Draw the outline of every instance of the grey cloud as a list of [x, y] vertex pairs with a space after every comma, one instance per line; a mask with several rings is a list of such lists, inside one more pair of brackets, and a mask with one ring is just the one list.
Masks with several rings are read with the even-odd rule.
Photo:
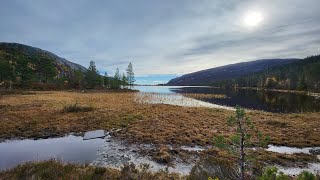
[[[121, 71], [125, 70], [128, 62], [132, 61], [136, 74], [142, 76], [154, 74], [181, 74], [220, 65], [232, 63], [242, 60], [250, 60], [269, 57], [283, 57], [287, 56], [302, 57], [319, 53], [320, 39], [320, 25], [319, 21], [320, 15], [320, 1], [316, 0], [263, 0], [259, 1], [249, 0], [240, 1], [236, 0], [224, 1], [200, 0], [201, 1], [183, 0], [174, 1], [170, 0], [156, 1], [141, 0], [135, 1], [121, 1], [115, 0], [105, 1], [91, 0], [76, 0], [64, 1], [36, 0], [30, 1], [16, 0], [2, 2], [0, 9], [0, 41], [17, 42], [43, 48], [82, 65], [87, 66], [90, 60], [95, 60], [100, 71], [107, 71], [110, 75], [118, 66]], [[260, 27], [249, 29], [242, 25], [242, 15], [250, 9], [259, 9], [266, 16]]]

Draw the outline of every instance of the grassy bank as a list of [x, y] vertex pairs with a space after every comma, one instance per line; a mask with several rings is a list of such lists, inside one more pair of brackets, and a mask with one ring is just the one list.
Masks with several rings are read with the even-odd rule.
[[[122, 128], [116, 135], [132, 142], [138, 142], [160, 144], [191, 145], [203, 145], [210, 144], [213, 136], [220, 134], [227, 136], [234, 130], [226, 125], [226, 119], [234, 112], [226, 110], [203, 108], [182, 107], [169, 105], [157, 104], [141, 104], [134, 101], [135, 93], [130, 92], [124, 93], [117, 93], [113, 92], [105, 93], [96, 93], [62, 92], [57, 91], [55, 92], [36, 92], [20, 94], [2, 95], [0, 101], [0, 138], [4, 139], [19, 138], [38, 138], [60, 136], [70, 133], [81, 133], [89, 130], [102, 129], [109, 130], [113, 128]], [[286, 114], [281, 114], [269, 113], [258, 111], [252, 111], [247, 114], [254, 122], [257, 128], [265, 134], [271, 136], [271, 143], [281, 145], [302, 147], [309, 146], [320, 146], [320, 122], [320, 113]], [[76, 104], [76, 111], [66, 111], [66, 108]]]
[[147, 166], [136, 167], [132, 165], [125, 165], [121, 170], [108, 168], [76, 164], [66, 164], [53, 160], [48, 161], [40, 162], [32, 162], [20, 165], [10, 170], [0, 172], [0, 179], [84, 179], [82, 180], [89, 179], [104, 179], [108, 179], [112, 180], [119, 179], [119, 180], [126, 179], [139, 179], [143, 180], [156, 179], [170, 179], [175, 180], [183, 178], [176, 174], [171, 174], [165, 171], [161, 171], [154, 173], [151, 172]]

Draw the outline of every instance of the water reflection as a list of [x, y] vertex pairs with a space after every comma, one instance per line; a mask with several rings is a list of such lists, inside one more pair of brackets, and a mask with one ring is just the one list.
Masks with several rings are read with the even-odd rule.
[[239, 105], [245, 108], [250, 109], [262, 110], [271, 112], [286, 113], [312, 112], [318, 112], [320, 109], [320, 99], [310, 96], [303, 94], [299, 94], [282, 92], [266, 91], [262, 91], [250, 89], [230, 89], [204, 88], [191, 88], [187, 87], [187, 88], [174, 89], [173, 92], [178, 93], [194, 93], [217, 94], [224, 94], [229, 98], [212, 98], [202, 99], [203, 101], [221, 105], [225, 105], [233, 107]]
[[74, 136], [70, 135], [65, 137], [48, 139], [34, 140], [29, 139], [23, 140], [5, 141], [7, 142], [0, 143], [0, 170], [11, 168], [21, 163], [32, 161], [36, 161], [53, 159], [58, 159], [66, 162], [79, 163], [89, 163], [94, 160], [95, 160], [99, 149], [104, 143], [104, 139], [99, 139], [85, 140], [81, 137]]
[[257, 90], [251, 89], [223, 89], [208, 87], [194, 87], [172, 86], [138, 86], [134, 88], [140, 90], [140, 92], [174, 94], [206, 94], [219, 94], [226, 95], [228, 98], [205, 98], [197, 99], [203, 102], [222, 106], [235, 107], [237, 104], [247, 109], [263, 110], [264, 111], [282, 113], [289, 113], [312, 112], [320, 112], [320, 98], [318, 98], [304, 94], [300, 94], [284, 92], [266, 91]]

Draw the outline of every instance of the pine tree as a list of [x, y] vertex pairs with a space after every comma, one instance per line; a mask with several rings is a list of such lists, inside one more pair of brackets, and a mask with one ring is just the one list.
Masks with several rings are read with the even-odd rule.
[[1, 59], [0, 64], [0, 82], [1, 80], [0, 84], [2, 81], [11, 80], [12, 80], [13, 76], [13, 69], [9, 62], [5, 61], [2, 61]]
[[128, 84], [130, 88], [132, 87], [135, 81], [134, 74], [133, 70], [132, 63], [130, 62], [126, 70], [127, 76]]
[[111, 84], [111, 88], [114, 89], [119, 89], [121, 84], [120, 73], [119, 74], [119, 69], [117, 68]]
[[13, 68], [14, 67], [12, 67], [10, 62], [0, 60], [0, 84], [2, 85], [4, 83], [9, 83], [9, 89], [11, 90], [12, 81], [14, 77]]
[[[38, 81], [41, 82], [48, 82], [48, 80], [54, 78], [57, 74], [57, 70], [52, 59], [47, 58], [43, 57], [35, 57], [37, 58], [33, 58], [32, 60], [35, 66], [35, 70], [38, 76]], [[27, 66], [27, 64], [24, 65]], [[25, 66], [24, 68], [26, 68]]]
[[[236, 127], [236, 132], [228, 139], [226, 139], [221, 135], [214, 137], [214, 145], [221, 149], [228, 150], [229, 152], [238, 156], [239, 164], [239, 179], [244, 180], [245, 178], [245, 171], [248, 164], [246, 163], [247, 159], [247, 153], [245, 153], [246, 149], [247, 148], [257, 142], [258, 142], [258, 146], [264, 146], [269, 140], [269, 136], [263, 137], [262, 133], [256, 129], [249, 117], [246, 117], [245, 110], [237, 106], [235, 112], [235, 116], [229, 117], [227, 122], [230, 127]], [[257, 138], [253, 139], [253, 137], [255, 134]]]
[[85, 77], [87, 85], [89, 88], [93, 88], [98, 85], [100, 85], [100, 75], [99, 75], [97, 70], [96, 67], [95, 62], [91, 60], [88, 69], [85, 74]]
[[110, 88], [110, 83], [107, 72], [105, 72], [103, 79], [104, 77], [104, 86], [108, 88], [109, 86]]
[[123, 86], [126, 87], [128, 84], [128, 80], [124, 72], [121, 79], [121, 81]]
[[83, 86], [84, 74], [81, 70], [74, 70], [73, 76], [71, 80], [72, 84], [77, 88], [78, 88], [82, 89]]

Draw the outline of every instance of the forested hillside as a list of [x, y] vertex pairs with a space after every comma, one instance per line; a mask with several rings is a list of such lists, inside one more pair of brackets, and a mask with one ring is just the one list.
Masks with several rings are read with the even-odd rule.
[[282, 89], [295, 90], [299, 90], [320, 91], [320, 55], [316, 55], [318, 56], [313, 56], [288, 64], [274, 67], [270, 67], [260, 72], [253, 73], [237, 78], [228, 79], [223, 81], [219, 81], [209, 84], [213, 86], [228, 87], [236, 86], [243, 87], [250, 87], [271, 88]]
[[300, 60], [298, 59], [261, 59], [263, 60], [258, 60], [227, 65], [208, 69], [184, 75], [180, 77], [173, 79], [168, 82], [168, 85], [179, 86], [186, 86], [190, 85], [194, 86], [203, 85], [210, 85], [219, 81], [228, 80], [257, 72], [259, 72], [271, 67], [274, 67], [291, 63]]
[[61, 89], [74, 88], [78, 89], [89, 88], [104, 88], [119, 89], [121, 85], [125, 86], [128, 85], [132, 85], [134, 81], [134, 76], [131, 62], [127, 70], [127, 77], [123, 74], [121, 75], [118, 68], [113, 78], [108, 77], [106, 72], [104, 76], [100, 75], [94, 61], [90, 61], [88, 69], [78, 64], [71, 62], [52, 53], [38, 48], [16, 43], [0, 43], [0, 88], [9, 89]]

